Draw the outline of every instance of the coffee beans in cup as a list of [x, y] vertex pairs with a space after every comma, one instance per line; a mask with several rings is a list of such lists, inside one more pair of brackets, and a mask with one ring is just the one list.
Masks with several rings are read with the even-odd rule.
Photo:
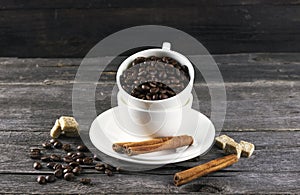
[[161, 100], [169, 98], [174, 96], [182, 91], [188, 85], [190, 78], [187, 66], [181, 64], [173, 58], [167, 57], [160, 57], [152, 56], [147, 58], [143, 57], [138, 57], [130, 64], [129, 68], [124, 71], [120, 78], [120, 82], [124, 90], [128, 93], [137, 98], [145, 100]]

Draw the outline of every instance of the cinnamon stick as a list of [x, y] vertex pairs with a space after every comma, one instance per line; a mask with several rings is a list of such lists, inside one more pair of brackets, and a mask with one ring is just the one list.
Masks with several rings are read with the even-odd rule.
[[112, 146], [113, 150], [120, 153], [124, 153], [127, 148], [130, 147], [143, 146], [147, 145], [151, 145], [161, 143], [166, 141], [172, 138], [173, 137], [161, 137], [159, 138], [155, 138], [148, 140], [137, 142], [124, 142], [114, 143]]
[[165, 150], [178, 148], [179, 147], [191, 145], [193, 143], [193, 139], [191, 136], [183, 135], [181, 136], [175, 136], [165, 141], [159, 143], [147, 145], [132, 146], [132, 145], [128, 147], [125, 149], [125, 153], [130, 156], [139, 154], [143, 154], [153, 152]]
[[184, 171], [179, 172], [174, 175], [174, 184], [177, 186], [187, 183], [195, 179], [205, 175], [216, 171], [224, 168], [233, 164], [238, 161], [238, 157], [235, 154], [231, 154], [224, 157], [219, 158], [198, 166], [188, 169]]

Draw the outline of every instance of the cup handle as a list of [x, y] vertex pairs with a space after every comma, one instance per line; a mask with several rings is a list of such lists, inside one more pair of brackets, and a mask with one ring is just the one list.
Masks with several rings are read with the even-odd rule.
[[163, 42], [162, 47], [163, 50], [170, 50], [171, 48], [171, 43], [167, 42]]

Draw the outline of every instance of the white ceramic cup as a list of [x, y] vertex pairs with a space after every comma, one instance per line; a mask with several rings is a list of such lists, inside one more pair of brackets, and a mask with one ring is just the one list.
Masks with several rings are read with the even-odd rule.
[[[176, 135], [182, 122], [182, 116], [190, 110], [192, 105], [193, 97], [191, 92], [192, 90], [194, 79], [194, 69], [190, 61], [186, 57], [179, 53], [171, 50], [171, 43], [164, 42], [161, 49], [150, 49], [141, 51], [130, 56], [125, 60], [122, 63], [118, 69], [116, 77], [118, 89], [119, 89], [118, 96], [118, 110], [115, 114], [119, 123], [120, 127], [136, 136], [148, 136], [146, 137], [169, 136]], [[144, 100], [133, 97], [122, 88], [120, 81], [120, 77], [124, 71], [128, 68], [132, 61], [138, 57], [149, 57], [151, 56], [163, 57], [165, 56], [170, 57], [176, 60], [181, 64], [187, 66], [189, 71], [190, 81], [184, 90], [172, 97], [161, 100]]]

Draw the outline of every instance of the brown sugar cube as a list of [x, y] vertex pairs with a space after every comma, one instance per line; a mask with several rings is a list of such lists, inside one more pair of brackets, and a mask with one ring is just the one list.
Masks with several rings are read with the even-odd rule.
[[61, 127], [61, 130], [66, 133], [67, 132], [78, 132], [78, 126], [79, 126], [77, 122], [74, 117], [62, 116], [59, 119], [59, 123]]
[[234, 141], [231, 141], [227, 142], [224, 151], [225, 149], [225, 153], [230, 154], [236, 154], [238, 158], [240, 158], [242, 149], [242, 146]]
[[240, 154], [244, 157], [245, 157], [249, 158], [253, 153], [255, 148], [254, 144], [253, 144], [249, 142], [244, 141], [240, 141], [240, 143], [238, 144], [240, 144], [242, 148], [242, 153]]
[[216, 144], [215, 142], [216, 146], [222, 149], [224, 149], [226, 145], [226, 143], [230, 141], [234, 141], [233, 139], [226, 135], [222, 135], [220, 136], [219, 136], [215, 138], [216, 142]]
[[58, 119], [56, 120], [54, 125], [50, 131], [50, 136], [53, 138], [58, 138], [59, 137], [61, 133], [61, 129], [60, 124]]

